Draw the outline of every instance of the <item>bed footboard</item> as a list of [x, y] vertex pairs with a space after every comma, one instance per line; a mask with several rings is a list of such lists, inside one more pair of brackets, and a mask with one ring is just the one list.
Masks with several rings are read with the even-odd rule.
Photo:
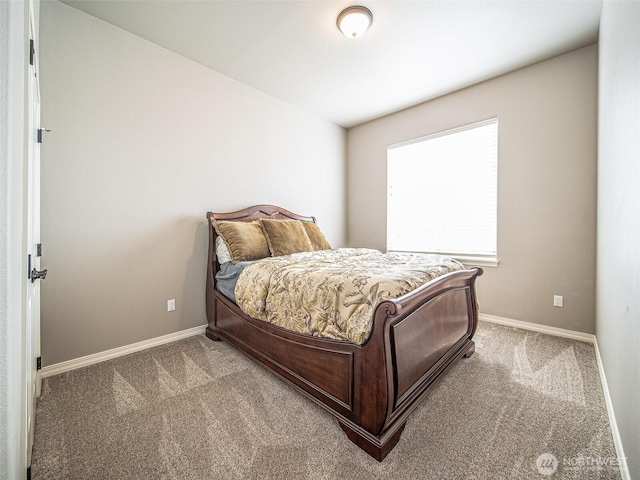
[[380, 462], [398, 441], [409, 415], [441, 377], [459, 358], [473, 355], [475, 348], [472, 338], [477, 325], [477, 303], [475, 295], [475, 280], [483, 271], [477, 268], [449, 274], [439, 278], [401, 298], [380, 303], [375, 310], [374, 330], [368, 343], [364, 345], [362, 354], [365, 359], [362, 364], [367, 371], [361, 373], [366, 388], [360, 389], [361, 414], [357, 426], [341, 420], [341, 426], [351, 440]]

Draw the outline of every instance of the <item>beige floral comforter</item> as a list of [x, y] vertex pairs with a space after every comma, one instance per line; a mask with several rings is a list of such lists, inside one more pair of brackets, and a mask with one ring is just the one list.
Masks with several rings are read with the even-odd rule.
[[450, 258], [434, 255], [398, 253], [381, 254], [378, 250], [341, 248], [341, 249], [304, 252], [284, 256], [265, 258], [247, 266], [240, 276], [235, 288], [236, 302], [247, 315], [299, 333], [338, 340], [347, 340], [359, 345], [365, 343], [371, 333], [373, 309], [381, 301], [399, 297], [441, 275], [465, 268], [458, 262]]

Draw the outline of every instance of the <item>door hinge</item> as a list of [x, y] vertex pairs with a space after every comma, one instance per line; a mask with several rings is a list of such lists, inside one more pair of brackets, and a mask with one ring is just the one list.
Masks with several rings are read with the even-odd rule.
[[41, 370], [42, 368], [42, 361], [41, 356], [40, 356], [36, 358], [36, 370]]
[[37, 143], [43, 143], [43, 135], [42, 137], [43, 132], [49, 132], [52, 130], [44, 128], [41, 128], [37, 130]]
[[30, 65], [34, 65], [35, 49], [35, 44], [33, 39], [30, 39], [30, 46], [29, 59], [29, 63]]
[[31, 480], [31, 466], [28, 466], [26, 472], [26, 480]]

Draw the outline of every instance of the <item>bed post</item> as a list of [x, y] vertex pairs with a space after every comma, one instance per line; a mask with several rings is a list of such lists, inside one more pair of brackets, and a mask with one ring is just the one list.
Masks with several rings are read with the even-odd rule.
[[[206, 289], [206, 311], [208, 320], [215, 319], [215, 270], [217, 259], [216, 260], [215, 237], [215, 230], [212, 221], [212, 212], [207, 212], [207, 220], [209, 231], [209, 242], [207, 266]], [[212, 340], [217, 341], [221, 339], [216, 336], [208, 325], [206, 329], [206, 336]]]

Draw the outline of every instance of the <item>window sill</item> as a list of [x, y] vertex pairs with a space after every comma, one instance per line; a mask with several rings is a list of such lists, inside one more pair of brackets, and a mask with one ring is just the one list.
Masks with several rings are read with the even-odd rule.
[[478, 257], [468, 256], [452, 255], [452, 257], [460, 262], [467, 267], [473, 267], [477, 266], [484, 267], [498, 267], [499, 261], [496, 257]]
[[499, 263], [499, 259], [494, 256], [477, 256], [471, 255], [451, 254], [439, 252], [406, 252], [399, 250], [388, 250], [388, 252], [409, 253], [416, 253], [433, 254], [445, 256], [453, 258], [461, 263], [466, 267], [498, 267]]

